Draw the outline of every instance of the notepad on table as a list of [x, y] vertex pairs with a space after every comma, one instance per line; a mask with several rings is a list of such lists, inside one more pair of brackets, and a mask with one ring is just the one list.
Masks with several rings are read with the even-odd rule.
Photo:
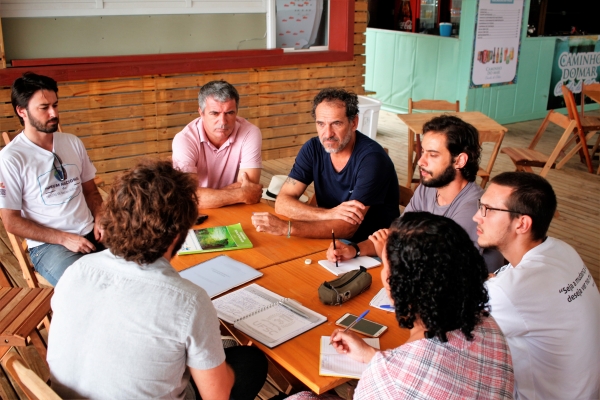
[[[344, 377], [349, 378], [360, 379], [368, 364], [354, 360], [348, 355], [338, 353], [330, 343], [330, 336], [322, 336], [320, 344], [320, 354], [319, 375], [326, 376]], [[363, 340], [369, 345], [378, 349], [380, 348], [379, 338], [364, 338]]]
[[264, 274], [247, 265], [224, 255], [222, 255], [196, 265], [180, 272], [180, 276], [191, 281], [204, 289], [211, 298], [259, 277]]
[[211, 252], [252, 248], [253, 246], [251, 242], [243, 230], [240, 223], [232, 225], [189, 230], [184, 243], [177, 254], [182, 255]]
[[385, 288], [382, 288], [374, 297], [369, 304], [371, 306], [385, 311], [392, 312], [396, 311], [392, 305], [391, 306], [391, 301]]
[[367, 269], [375, 267], [380, 265], [382, 263], [380, 261], [374, 258], [366, 256], [362, 256], [341, 262], [338, 262], [338, 268], [335, 263], [325, 260], [318, 261], [319, 264], [329, 271], [337, 276], [344, 273], [354, 270], [358, 270], [362, 266]]
[[220, 319], [233, 324], [236, 328], [265, 345], [272, 348], [317, 326], [326, 321], [326, 317], [303, 306], [294, 300], [285, 298], [256, 284], [251, 284], [245, 287], [214, 300], [213, 304]]

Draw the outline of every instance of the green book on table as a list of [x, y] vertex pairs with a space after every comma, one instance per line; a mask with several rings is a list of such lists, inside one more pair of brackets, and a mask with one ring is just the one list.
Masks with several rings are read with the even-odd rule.
[[243, 230], [240, 223], [234, 225], [214, 227], [199, 229], [190, 229], [183, 245], [178, 254], [181, 255], [241, 249], [252, 248], [253, 246], [249, 239]]

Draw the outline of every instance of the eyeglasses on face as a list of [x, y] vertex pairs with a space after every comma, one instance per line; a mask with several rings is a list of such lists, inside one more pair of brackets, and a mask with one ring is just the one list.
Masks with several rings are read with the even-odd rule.
[[523, 214], [523, 213], [514, 210], [502, 209], [490, 207], [484, 204], [482, 204], [480, 198], [478, 201], [478, 208], [483, 218], [487, 216], [487, 212], [488, 210], [506, 212], [512, 213]]
[[[67, 176], [66, 177], [66, 172], [63, 166], [62, 160], [60, 158], [56, 153], [52, 152], [54, 158], [53, 161], [53, 168], [56, 172], [55, 177], [61, 182], [65, 180]], [[56, 166], [56, 162], [58, 162], [58, 167]]]

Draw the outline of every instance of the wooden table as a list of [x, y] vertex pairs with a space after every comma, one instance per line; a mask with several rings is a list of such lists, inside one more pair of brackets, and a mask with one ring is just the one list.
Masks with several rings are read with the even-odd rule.
[[600, 90], [590, 90], [585, 92], [585, 95], [593, 100], [598, 103], [600, 103]]
[[423, 134], [422, 129], [424, 124], [433, 118], [445, 114], [451, 114], [473, 125], [480, 133], [489, 132], [507, 131], [507, 129], [481, 112], [474, 111], [472, 112], [444, 112], [424, 113], [402, 114], [397, 116], [407, 125], [409, 132], [408, 137], [409, 142], [408, 151], [407, 187], [411, 187], [413, 172], [414, 174], [413, 166], [414, 160], [413, 156], [414, 146], [414, 134]]
[[267, 212], [274, 213], [274, 209], [267, 204], [260, 203], [251, 205], [236, 205], [201, 211], [209, 216], [206, 222], [194, 228], [231, 225], [239, 222], [252, 243], [254, 247], [249, 249], [176, 256], [171, 260], [171, 264], [176, 270], [180, 271], [223, 254], [255, 268], [260, 269], [287, 261], [313, 254], [328, 249], [332, 239], [311, 239], [294, 237], [276, 236], [266, 233], [258, 233], [251, 222], [252, 212]]
[[[369, 303], [382, 287], [380, 276], [382, 266], [368, 270], [373, 278], [372, 286], [365, 292], [341, 306], [327, 306], [321, 303], [318, 297], [317, 289], [324, 280], [334, 280], [335, 276], [316, 263], [321, 259], [325, 259], [325, 251], [311, 256], [313, 263], [309, 265], [304, 264], [305, 257], [263, 269], [264, 275], [254, 282], [280, 295], [299, 301], [305, 306], [327, 317], [327, 322], [272, 349], [253, 341], [266, 355], [318, 394], [323, 393], [347, 381], [347, 378], [319, 376], [320, 336], [329, 336], [336, 327], [335, 322], [346, 313], [358, 315], [368, 309], [367, 319], [386, 325], [388, 329], [380, 338], [380, 349], [396, 348], [409, 338], [409, 330], [400, 328], [395, 318], [395, 314], [371, 307]], [[247, 340], [253, 340], [240, 332], [235, 330], [236, 334]]]

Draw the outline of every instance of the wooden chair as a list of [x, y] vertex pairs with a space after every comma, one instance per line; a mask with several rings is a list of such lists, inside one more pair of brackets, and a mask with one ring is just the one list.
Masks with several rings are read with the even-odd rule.
[[[564, 158], [568, 159], [577, 152], [579, 151], [582, 156], [582, 161], [585, 160], [589, 172], [593, 174], [593, 170], [590, 153], [587, 146], [587, 141], [593, 137], [600, 129], [600, 118], [594, 117], [580, 117], [573, 93], [563, 84], [562, 90], [568, 113], [570, 119], [576, 121], [577, 136], [573, 137], [565, 146], [563, 151], [576, 141], [579, 141], [567, 154]], [[591, 153], [594, 154], [598, 147], [598, 139]], [[557, 165], [557, 168], [561, 169], [562, 165]], [[582, 111], [583, 109], [583, 100], [582, 102]]]
[[2, 360], [2, 365], [6, 371], [17, 385], [25, 394], [29, 400], [60, 400], [61, 398], [49, 387], [47, 383], [30, 369], [19, 355], [15, 353], [11, 353]]
[[[424, 100], [414, 101], [409, 97], [408, 113], [412, 114], [413, 110], [443, 111], [447, 111], [460, 112], [459, 100], [454, 103], [443, 100]], [[417, 134], [413, 136], [413, 141], [409, 140], [409, 147], [411, 143], [415, 143], [413, 150], [409, 149], [409, 154], [414, 154], [412, 161], [412, 168], [409, 172], [409, 175], [412, 171], [413, 175], [416, 169], [417, 163], [421, 155], [421, 150], [420, 135]], [[421, 179], [413, 178], [412, 175], [408, 177], [410, 184], [414, 183], [419, 184]], [[408, 134], [411, 134], [410, 130]]]
[[484, 143], [495, 143], [492, 151], [486, 168], [484, 169], [480, 167], [478, 171], [477, 176], [481, 177], [481, 188], [485, 189], [485, 187], [490, 178], [491, 173], [502, 143], [505, 133], [504, 131], [491, 131], [487, 132], [479, 132], [479, 142], [481, 146]]
[[399, 194], [400, 192], [399, 201], [399, 205], [403, 207], [406, 207], [409, 203], [414, 194], [413, 190], [410, 188], [400, 185], [399, 186]]
[[[570, 119], [566, 116], [552, 110], [550, 110], [527, 148], [506, 147], [501, 149], [501, 152], [509, 156], [518, 171], [534, 172], [532, 167], [537, 167], [542, 168], [540, 176], [545, 177], [550, 169], [558, 167], [555, 163], [565, 145], [572, 134], [576, 127], [576, 122]], [[550, 122], [551, 122], [565, 129], [562, 135], [550, 156], [535, 150], [535, 148]], [[564, 164], [567, 160], [566, 155], [560, 162]]]

